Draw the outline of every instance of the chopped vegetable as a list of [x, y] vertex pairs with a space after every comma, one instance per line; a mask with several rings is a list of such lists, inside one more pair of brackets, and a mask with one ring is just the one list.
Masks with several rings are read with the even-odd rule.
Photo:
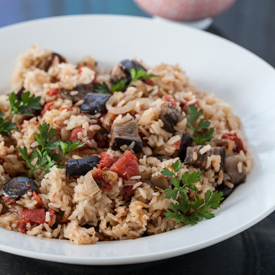
[[104, 152], [99, 155], [100, 159], [100, 164], [97, 166], [100, 168], [108, 167], [107, 168], [111, 167], [113, 163], [114, 163], [119, 159], [117, 158], [112, 156], [106, 152]]
[[125, 145], [130, 146], [133, 142], [134, 144], [133, 151], [136, 153], [140, 153], [142, 149], [143, 145], [142, 141], [139, 135], [137, 122], [134, 120], [133, 120], [123, 123], [114, 123], [112, 127], [110, 146], [113, 150], [121, 150], [121, 146]]
[[213, 194], [209, 189], [205, 194], [204, 199], [200, 199], [196, 193], [195, 196], [195, 202], [191, 202], [187, 195], [190, 191], [189, 190], [196, 192], [198, 191], [197, 187], [192, 184], [198, 182], [202, 179], [201, 176], [201, 172], [194, 171], [191, 175], [187, 170], [182, 176], [182, 187], [180, 183], [180, 179], [176, 175], [178, 171], [185, 165], [178, 160], [172, 165], [174, 172], [171, 172], [168, 168], [164, 168], [161, 172], [164, 176], [172, 177], [172, 182], [174, 186], [174, 189], [166, 189], [167, 193], [165, 194], [165, 198], [170, 199], [176, 200], [177, 198], [177, 203], [170, 202], [170, 208], [163, 214], [170, 219], [175, 219], [177, 223], [185, 222], [191, 225], [195, 225], [199, 221], [203, 219], [203, 218], [208, 219], [215, 217], [215, 214], [211, 213], [211, 208], [216, 209], [220, 207], [220, 203], [223, 199], [221, 192], [215, 191]]
[[117, 91], [121, 91], [121, 93], [124, 89], [127, 82], [127, 79], [121, 79], [121, 80], [115, 83], [112, 83], [112, 93], [116, 92]]
[[168, 132], [173, 133], [175, 132], [174, 127], [179, 122], [182, 117], [182, 113], [169, 103], [165, 103], [165, 104], [161, 106], [161, 111], [160, 118], [162, 121], [164, 125], [163, 124], [163, 129], [167, 131]]
[[197, 108], [195, 105], [191, 105], [188, 109], [189, 116], [187, 116], [187, 123], [190, 128], [194, 131], [194, 134], [189, 136], [196, 142], [196, 143], [201, 145], [207, 141], [209, 141], [213, 138], [214, 128], [207, 129], [210, 125], [210, 121], [204, 120], [202, 117], [197, 124], [196, 120], [203, 114], [203, 109], [202, 109], [197, 112]]
[[[65, 156], [73, 151], [78, 148], [84, 145], [79, 141], [72, 143], [68, 140], [66, 143], [59, 140], [55, 141], [53, 137], [57, 134], [54, 128], [50, 128], [50, 124], [44, 123], [38, 126], [38, 131], [39, 129], [40, 135], [34, 133], [35, 138], [39, 145], [29, 156], [27, 148], [24, 145], [24, 148], [17, 147], [18, 151], [21, 153], [22, 157], [27, 163], [27, 164], [31, 170], [30, 171], [29, 177], [31, 177], [34, 171], [38, 169], [43, 170], [47, 173], [49, 172], [51, 167], [57, 164], [60, 168], [65, 166], [59, 165]], [[62, 156], [56, 153], [51, 152], [58, 147], [62, 151]], [[35, 163], [32, 162], [36, 159]]]
[[35, 223], [42, 224], [45, 222], [45, 209], [43, 208], [38, 208], [34, 209], [24, 209], [21, 215], [22, 220], [23, 219], [28, 218], [31, 223]]
[[100, 158], [97, 156], [92, 156], [81, 159], [73, 159], [67, 162], [66, 165], [66, 177], [84, 175], [95, 167], [99, 164]]
[[137, 157], [132, 154], [132, 153], [128, 151], [127, 153], [126, 153], [121, 157], [111, 166], [110, 170], [115, 172], [121, 177], [124, 179], [128, 179], [134, 176], [138, 175], [139, 172], [138, 161]]
[[31, 179], [27, 177], [16, 177], [6, 182], [3, 186], [3, 195], [10, 198], [15, 199], [19, 198], [22, 195], [26, 193], [27, 193], [28, 190], [32, 190], [34, 191], [38, 189], [38, 188], [34, 181]]
[[7, 133], [11, 131], [11, 130], [15, 130], [17, 129], [16, 124], [9, 121], [9, 120], [12, 116], [17, 114], [29, 116], [34, 116], [34, 114], [30, 112], [30, 109], [38, 110], [41, 109], [40, 105], [40, 101], [41, 97], [35, 97], [34, 95], [30, 96], [30, 91], [23, 93], [24, 89], [21, 89], [19, 95], [14, 92], [9, 95], [10, 111], [9, 115], [4, 119], [5, 114], [3, 114], [0, 110], [0, 133]]
[[91, 93], [93, 94], [89, 94], [85, 97], [84, 101], [81, 106], [81, 113], [85, 113], [93, 115], [98, 113], [105, 114], [107, 113], [106, 104], [107, 100], [109, 99], [110, 95], [102, 94], [98, 93]]

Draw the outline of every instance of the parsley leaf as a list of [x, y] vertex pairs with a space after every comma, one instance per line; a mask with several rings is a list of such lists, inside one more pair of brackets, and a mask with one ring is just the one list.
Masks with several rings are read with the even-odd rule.
[[[30, 172], [29, 177], [31, 177], [34, 171], [38, 169], [39, 170], [44, 170], [47, 174], [52, 166], [56, 165], [60, 168], [65, 166], [59, 165], [65, 156], [73, 151], [78, 148], [83, 147], [81, 146], [85, 145], [78, 140], [73, 143], [69, 142], [71, 141], [63, 142], [59, 140], [55, 142], [54, 136], [56, 135], [56, 131], [54, 128], [50, 128], [50, 124], [44, 123], [38, 127], [39, 133], [40, 134], [34, 133], [35, 138], [39, 145], [29, 156], [28, 151], [25, 145], [23, 148], [17, 147], [18, 151], [21, 153], [22, 157], [26, 162], [29, 168], [30, 168]], [[59, 147], [62, 153], [62, 156], [56, 153], [52, 153], [55, 148]]]
[[29, 113], [23, 113], [29, 109], [32, 109], [37, 110], [41, 109], [40, 104], [40, 102], [41, 96], [35, 97], [35, 95], [30, 96], [30, 92], [28, 91], [26, 92], [21, 94], [21, 100], [19, 99], [17, 99], [15, 92], [14, 92], [9, 95], [10, 109], [10, 113], [16, 114], [20, 113], [22, 115], [29, 115], [33, 116], [33, 114]]
[[16, 92], [14, 92], [9, 95], [10, 111], [9, 115], [4, 119], [4, 115], [0, 110], [0, 133], [7, 133], [11, 131], [12, 130], [17, 130], [16, 123], [12, 123], [10, 120], [11, 117], [16, 114], [32, 116], [34, 115], [26, 110], [30, 109], [40, 110], [40, 105], [40, 101], [41, 97], [30, 96], [30, 92], [29, 91], [21, 94], [21, 99], [18, 99], [15, 93]]
[[3, 118], [4, 116], [4, 115], [0, 110], [0, 133], [7, 133], [11, 131], [11, 130], [15, 130], [17, 129], [16, 124], [17, 123], [13, 123], [8, 121]]
[[182, 187], [180, 184], [180, 180], [176, 176], [177, 172], [183, 167], [183, 163], [178, 160], [172, 165], [174, 172], [169, 171], [166, 167], [161, 172], [164, 176], [168, 176], [173, 177], [172, 181], [174, 189], [167, 188], [166, 191], [165, 198], [170, 199], [177, 200], [176, 203], [171, 202], [169, 207], [164, 214], [166, 216], [170, 219], [175, 219], [176, 223], [185, 222], [191, 225], [195, 225], [199, 221], [203, 219], [210, 219], [216, 216], [212, 212], [211, 214], [211, 209], [216, 209], [220, 207], [220, 203], [223, 199], [223, 193], [216, 191], [213, 194], [209, 189], [205, 194], [204, 199], [200, 199], [196, 193], [195, 196], [195, 202], [190, 202], [188, 195], [190, 189], [197, 193], [198, 189], [194, 184], [202, 179], [201, 176], [201, 172], [195, 171], [191, 174], [187, 171], [183, 174], [181, 179], [182, 183]]
[[103, 84], [99, 83], [97, 83], [97, 87], [99, 87], [94, 91], [97, 93], [107, 94], [111, 94], [111, 93], [108, 86], [106, 82], [101, 83]]
[[[202, 117], [197, 124], [197, 120], [203, 113], [203, 109], [197, 111], [197, 107], [195, 105], [191, 105], [188, 109], [189, 116], [187, 116], [187, 125], [193, 130], [194, 134], [189, 136], [198, 144], [201, 145], [207, 141], [211, 140], [213, 138], [214, 128], [207, 129], [210, 125], [210, 121], [204, 120]], [[201, 130], [203, 131], [198, 131]]]
[[151, 74], [147, 74], [147, 73], [144, 69], [140, 67], [135, 67], [137, 68], [132, 68], [130, 69], [131, 81], [128, 86], [131, 86], [135, 81], [140, 80], [144, 80], [150, 78], [157, 77], [157, 75]]
[[116, 92], [117, 91], [123, 91], [126, 84], [127, 83], [127, 79], [123, 79], [121, 80], [116, 83], [112, 84], [112, 93]]

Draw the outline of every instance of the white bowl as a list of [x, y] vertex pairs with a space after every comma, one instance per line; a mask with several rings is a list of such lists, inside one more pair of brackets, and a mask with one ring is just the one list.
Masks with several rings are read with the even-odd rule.
[[63, 55], [71, 61], [76, 61], [86, 54], [90, 54], [98, 60], [100, 67], [110, 68], [125, 58], [139, 57], [151, 66], [163, 62], [174, 64], [178, 62], [187, 72], [193, 82], [198, 83], [198, 89], [213, 92], [220, 98], [233, 105], [235, 112], [242, 120], [244, 130], [248, 138], [249, 148], [254, 154], [254, 168], [248, 176], [246, 183], [239, 186], [216, 213], [215, 219], [200, 222], [194, 227], [188, 226], [162, 234], [133, 240], [98, 243], [94, 245], [77, 246], [68, 241], [41, 239], [10, 231], [0, 228], [0, 250], [24, 256], [47, 260], [67, 263], [100, 265], [137, 263], [168, 258], [200, 249], [222, 241], [248, 228], [261, 220], [275, 209], [275, 188], [274, 181], [275, 171], [273, 162], [275, 158], [275, 146], [273, 140], [275, 133], [273, 125], [275, 118], [274, 98], [275, 82], [275, 72], [273, 68], [256, 56], [244, 49], [228, 41], [211, 34], [181, 26], [177, 26], [167, 23], [154, 22], [150, 19], [122, 16], [67, 16], [33, 21], [0, 29], [1, 50], [0, 55], [1, 72], [0, 77], [0, 92], [9, 91], [11, 75], [18, 55], [28, 49], [34, 42], [44, 47], [51, 47], [54, 51]]

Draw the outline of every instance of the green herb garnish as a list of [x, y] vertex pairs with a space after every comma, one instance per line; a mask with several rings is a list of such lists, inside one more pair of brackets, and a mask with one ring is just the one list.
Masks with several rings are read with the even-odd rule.
[[174, 172], [169, 171], [166, 167], [160, 172], [165, 176], [172, 177], [172, 182], [174, 186], [174, 189], [167, 188], [166, 191], [165, 198], [170, 199], [176, 200], [177, 198], [177, 203], [170, 203], [170, 207], [166, 211], [164, 214], [166, 216], [170, 219], [175, 219], [177, 223], [184, 222], [193, 225], [198, 224], [196, 223], [204, 218], [209, 219], [215, 217], [215, 214], [211, 213], [209, 209], [216, 209], [220, 207], [220, 203], [223, 199], [223, 193], [216, 191], [213, 194], [209, 189], [205, 194], [204, 199], [200, 199], [196, 193], [195, 196], [195, 203], [190, 202], [188, 195], [190, 189], [196, 192], [198, 191], [197, 187], [192, 184], [198, 182], [202, 179], [201, 176], [201, 172], [194, 171], [191, 175], [188, 171], [183, 174], [181, 179], [182, 181], [182, 187], [179, 178], [177, 178], [176, 173], [185, 165], [178, 160], [172, 165]]
[[187, 124], [194, 132], [194, 134], [189, 136], [196, 142], [196, 143], [200, 145], [212, 139], [213, 137], [214, 128], [207, 129], [212, 124], [208, 121], [201, 118], [198, 123], [196, 123], [197, 119], [203, 114], [203, 109], [202, 109], [197, 112], [197, 108], [195, 105], [191, 105], [188, 109], [189, 116], [187, 116]]
[[131, 79], [132, 79], [128, 86], [131, 86], [135, 81], [139, 80], [143, 80], [155, 77], [157, 77], [157, 75], [151, 74], [147, 74], [147, 73], [144, 69], [140, 67], [135, 67], [137, 68], [132, 68], [130, 69]]
[[[56, 131], [54, 128], [50, 128], [50, 124], [44, 123], [38, 126], [38, 131], [39, 129], [40, 134], [34, 133], [35, 138], [39, 145], [29, 156], [27, 149], [24, 145], [24, 148], [17, 147], [18, 151], [21, 153], [22, 157], [27, 163], [28, 167], [30, 168], [30, 172], [29, 177], [31, 177], [34, 171], [38, 169], [46, 172], [47, 173], [51, 170], [49, 169], [55, 165], [62, 169], [64, 166], [60, 164], [64, 157], [68, 154], [74, 150], [85, 145], [78, 140], [73, 143], [69, 142], [71, 141], [63, 142], [59, 140], [55, 142], [54, 137], [56, 135]], [[62, 156], [56, 153], [52, 153], [58, 146], [62, 152]], [[33, 165], [32, 162], [36, 159], [35, 163]]]
[[9, 115], [4, 119], [4, 115], [1, 111], [0, 114], [0, 133], [7, 133], [11, 131], [12, 130], [17, 130], [16, 123], [14, 123], [10, 122], [9, 120], [12, 116], [17, 114], [30, 116], [34, 116], [35, 115], [29, 112], [25, 112], [29, 109], [32, 109], [37, 110], [41, 109], [40, 105], [40, 101], [41, 97], [35, 97], [34, 95], [30, 96], [30, 91], [23, 93], [22, 92], [21, 99], [18, 99], [15, 93], [16, 92], [14, 92], [9, 95], [10, 111]]
[[105, 82], [101, 83], [103, 84], [97, 83], [97, 89], [94, 91], [97, 93], [107, 94], [111, 94], [111, 93], [108, 86]]
[[117, 91], [123, 91], [125, 86], [127, 82], [127, 79], [122, 79], [116, 83], [112, 84], [112, 93], [116, 92]]

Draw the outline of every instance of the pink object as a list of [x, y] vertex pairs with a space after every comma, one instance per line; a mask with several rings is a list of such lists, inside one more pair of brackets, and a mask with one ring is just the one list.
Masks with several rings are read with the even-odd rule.
[[236, 0], [134, 0], [138, 6], [146, 12], [152, 15], [160, 17], [171, 20], [185, 22], [192, 22], [202, 20], [210, 17], [214, 17], [222, 13], [230, 7]]

